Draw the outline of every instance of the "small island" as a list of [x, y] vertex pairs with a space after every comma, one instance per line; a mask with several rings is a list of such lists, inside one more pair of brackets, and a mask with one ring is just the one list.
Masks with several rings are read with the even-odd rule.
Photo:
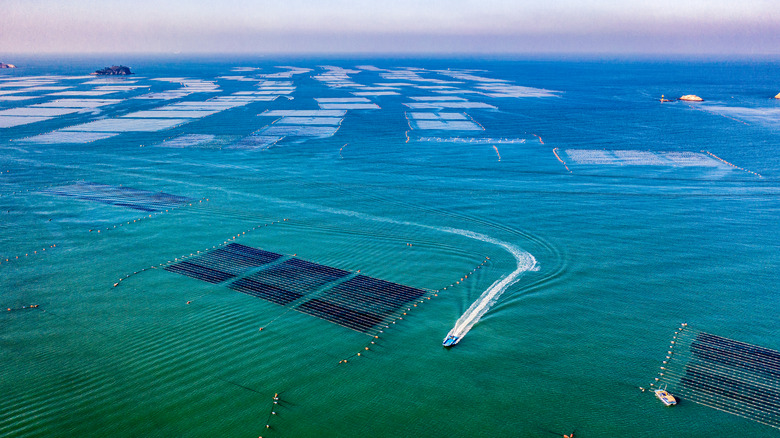
[[700, 97], [696, 95], [684, 95], [679, 98], [679, 100], [684, 101], [689, 101], [700, 102], [704, 100]]
[[103, 68], [91, 73], [93, 75], [129, 75], [134, 74], [130, 70], [130, 68], [122, 65], [116, 66], [117, 65], [109, 67]]
[[779, 93], [773, 98], [777, 99], [780, 99], [780, 93]]
[[9, 68], [16, 68], [16, 66], [12, 64], [8, 64], [1, 62], [0, 63], [0, 69]]

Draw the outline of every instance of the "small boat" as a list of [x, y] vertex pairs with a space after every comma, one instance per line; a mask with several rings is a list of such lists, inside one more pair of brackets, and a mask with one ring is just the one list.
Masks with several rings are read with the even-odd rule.
[[442, 345], [445, 347], [450, 347], [458, 343], [460, 338], [458, 336], [452, 335], [448, 335], [444, 340]]
[[661, 400], [666, 406], [672, 406], [677, 404], [676, 399], [669, 393], [664, 389], [656, 389], [654, 392], [657, 398]]

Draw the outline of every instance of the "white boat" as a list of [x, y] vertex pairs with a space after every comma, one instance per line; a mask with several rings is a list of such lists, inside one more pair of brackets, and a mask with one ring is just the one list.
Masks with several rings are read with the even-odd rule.
[[669, 393], [664, 389], [656, 389], [654, 392], [657, 398], [658, 398], [667, 406], [672, 406], [677, 404], [677, 400]]

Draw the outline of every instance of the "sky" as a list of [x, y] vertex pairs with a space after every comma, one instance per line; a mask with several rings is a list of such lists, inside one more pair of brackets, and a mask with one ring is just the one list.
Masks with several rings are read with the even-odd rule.
[[780, 55], [780, 0], [349, 0], [0, 0], [0, 60], [8, 54], [95, 53], [159, 53], [302, 54], [317, 53], [340, 54], [378, 53], [385, 54], [631, 54]]

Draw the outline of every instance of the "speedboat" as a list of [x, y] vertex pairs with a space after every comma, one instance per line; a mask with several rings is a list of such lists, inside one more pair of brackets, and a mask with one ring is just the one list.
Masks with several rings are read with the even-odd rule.
[[458, 336], [452, 335], [448, 335], [444, 340], [442, 345], [445, 347], [450, 347], [458, 343], [460, 338]]
[[657, 398], [658, 398], [667, 406], [672, 406], [677, 404], [676, 399], [669, 393], [664, 389], [656, 389], [654, 392]]

